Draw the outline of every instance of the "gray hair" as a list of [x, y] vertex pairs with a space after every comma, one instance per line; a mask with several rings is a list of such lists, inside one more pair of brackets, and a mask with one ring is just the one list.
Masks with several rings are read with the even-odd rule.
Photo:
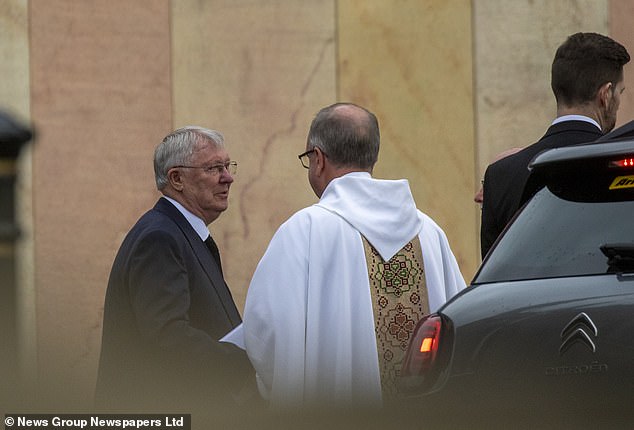
[[154, 163], [155, 179], [158, 190], [161, 191], [168, 185], [168, 171], [175, 166], [189, 164], [197, 145], [205, 141], [213, 142], [218, 147], [224, 147], [224, 138], [222, 134], [217, 131], [196, 126], [188, 126], [178, 129], [167, 135], [163, 140], [156, 148], [154, 154]]
[[[308, 150], [318, 146], [335, 165], [365, 169], [372, 169], [378, 158], [380, 139], [378, 120], [373, 113], [362, 107], [349, 103], [337, 103], [320, 110], [312, 122], [308, 136]], [[347, 112], [337, 111], [337, 108], [343, 106], [355, 107], [366, 113], [363, 115], [351, 115]]]

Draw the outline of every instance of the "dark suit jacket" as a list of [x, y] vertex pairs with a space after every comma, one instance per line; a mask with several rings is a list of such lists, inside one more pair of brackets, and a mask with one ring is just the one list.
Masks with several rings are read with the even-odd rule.
[[252, 370], [244, 351], [218, 340], [242, 321], [228, 288], [210, 251], [181, 213], [166, 199], [161, 198], [154, 207], [140, 218], [125, 238], [113, 263], [105, 299], [102, 344], [96, 395], [98, 405], [107, 409], [165, 408], [192, 407], [192, 401], [213, 402], [215, 397], [232, 395], [229, 391], [241, 383], [229, 378]]
[[529, 175], [528, 165], [535, 156], [544, 150], [594, 141], [602, 135], [601, 131], [593, 124], [583, 121], [565, 121], [551, 126], [539, 141], [514, 154], [489, 165], [485, 173], [483, 188], [483, 195], [481, 233], [481, 250], [483, 259], [497, 238], [522, 204], [522, 197]]

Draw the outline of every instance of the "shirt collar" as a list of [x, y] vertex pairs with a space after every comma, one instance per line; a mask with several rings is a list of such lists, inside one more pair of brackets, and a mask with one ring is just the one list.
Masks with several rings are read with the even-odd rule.
[[553, 121], [551, 125], [553, 125], [566, 121], [582, 121], [590, 123], [594, 125], [600, 130], [602, 130], [601, 127], [597, 121], [589, 117], [582, 115], [564, 115], [557, 118]]
[[181, 204], [177, 201], [167, 196], [162, 196], [167, 200], [175, 206], [183, 215], [192, 227], [200, 237], [204, 241], [210, 235], [209, 230], [207, 226], [203, 220], [192, 213], [188, 210]]

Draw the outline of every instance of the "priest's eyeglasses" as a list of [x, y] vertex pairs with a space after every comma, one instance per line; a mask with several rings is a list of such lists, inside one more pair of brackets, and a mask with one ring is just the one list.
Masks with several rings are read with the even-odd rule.
[[309, 168], [309, 162], [310, 164], [309, 156], [310, 154], [315, 152], [315, 151], [314, 147], [313, 149], [307, 151], [299, 155], [298, 156], [299, 159], [303, 167], [307, 169]]
[[194, 166], [178, 165], [173, 168], [182, 168], [201, 169], [212, 176], [219, 176], [226, 170], [229, 174], [234, 175], [237, 173], [237, 161], [230, 161], [223, 164], [218, 164], [210, 166]]

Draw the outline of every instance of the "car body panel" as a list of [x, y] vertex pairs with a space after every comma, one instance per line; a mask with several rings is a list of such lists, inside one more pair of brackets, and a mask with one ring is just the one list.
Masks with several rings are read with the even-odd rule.
[[[621, 376], [628, 373], [634, 376], [634, 319], [625, 317], [634, 314], [634, 277], [625, 277], [614, 283], [615, 274], [559, 280], [554, 279], [478, 285], [442, 309], [439, 313], [451, 320], [454, 327], [454, 349], [450, 363], [451, 373], [465, 375], [478, 373], [480, 378], [487, 378], [487, 373], [496, 372], [495, 378], [502, 377], [507, 380], [550, 381], [556, 376], [566, 376], [602, 373], [607, 377], [615, 373]], [[581, 313], [586, 314], [590, 320], [583, 329], [595, 346], [594, 352], [582, 340], [562, 346], [567, 336], [562, 335], [563, 329]], [[605, 367], [599, 373], [587, 368], [573, 370], [574, 366], [591, 366], [595, 364]], [[596, 327], [596, 334], [590, 329], [593, 323]]]

